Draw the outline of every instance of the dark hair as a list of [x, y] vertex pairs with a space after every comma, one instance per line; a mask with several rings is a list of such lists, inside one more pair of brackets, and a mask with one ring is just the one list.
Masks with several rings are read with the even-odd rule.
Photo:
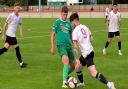
[[14, 5], [15, 6], [20, 6], [20, 3], [19, 2], [15, 2]]
[[71, 22], [75, 19], [77, 19], [79, 22], [79, 17], [78, 13], [74, 12], [76, 13], [72, 13], [70, 17], [70, 22]]
[[118, 4], [117, 3], [113, 3], [113, 6], [117, 6]]
[[61, 12], [68, 13], [69, 10], [67, 6], [63, 6], [61, 10]]

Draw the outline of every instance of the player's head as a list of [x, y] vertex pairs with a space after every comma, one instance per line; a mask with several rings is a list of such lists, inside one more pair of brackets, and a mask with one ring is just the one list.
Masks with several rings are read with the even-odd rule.
[[117, 12], [118, 11], [118, 7], [117, 4], [113, 4], [113, 6], [112, 7], [114, 12]]
[[73, 27], [76, 27], [79, 23], [79, 17], [78, 13], [74, 12], [76, 13], [72, 13], [70, 17], [70, 22], [72, 23]]
[[68, 12], [69, 10], [67, 6], [63, 6], [61, 10], [61, 18], [62, 20], [66, 20], [68, 15]]
[[21, 7], [19, 6], [15, 6], [14, 9], [15, 14], [18, 14], [20, 11]]

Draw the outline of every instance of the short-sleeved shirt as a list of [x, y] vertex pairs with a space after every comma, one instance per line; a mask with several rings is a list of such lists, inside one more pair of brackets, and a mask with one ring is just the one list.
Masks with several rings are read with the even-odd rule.
[[71, 45], [71, 40], [72, 28], [70, 22], [61, 20], [62, 19], [57, 19], [54, 24], [53, 26], [53, 30], [56, 34], [56, 37], [57, 45]]
[[89, 28], [84, 25], [81, 24], [76, 27], [75, 28], [73, 31], [72, 36], [73, 41], [77, 41], [80, 49], [83, 57], [85, 57], [90, 54], [93, 50], [93, 48], [91, 42], [91, 33], [89, 29]]
[[111, 32], [115, 32], [119, 31], [119, 27], [121, 19], [121, 14], [119, 12], [115, 13], [112, 11], [111, 11], [108, 16], [109, 24], [108, 31]]
[[17, 37], [15, 35], [17, 27], [18, 27], [18, 25], [22, 23], [21, 17], [18, 15], [17, 16], [14, 12], [12, 13], [7, 17], [6, 22], [8, 23], [8, 27], [6, 33], [6, 35], [12, 37]]

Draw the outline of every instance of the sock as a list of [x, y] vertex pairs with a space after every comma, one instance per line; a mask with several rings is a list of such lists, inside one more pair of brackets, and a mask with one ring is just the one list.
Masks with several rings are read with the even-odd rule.
[[0, 49], [0, 55], [2, 55], [5, 51], [6, 53], [8, 49], [4, 47], [5, 48]]
[[83, 73], [80, 71], [81, 72], [77, 72], [77, 76], [81, 84], [82, 82], [83, 84]]
[[72, 73], [74, 69], [70, 67], [72, 66], [68, 65], [69, 70], [68, 74]]
[[108, 82], [107, 84], [108, 88], [111, 88], [112, 87], [111, 82]]
[[121, 50], [121, 42], [118, 42], [118, 49]]
[[16, 55], [18, 59], [19, 63], [22, 63], [22, 60], [19, 47], [17, 47], [15, 48], [16, 52]]
[[109, 43], [107, 40], [105, 47], [106, 49], [108, 47]]
[[67, 81], [68, 76], [69, 72], [69, 65], [68, 64], [64, 64], [63, 69], [63, 81]]
[[105, 84], [109, 83], [108, 82], [104, 76], [102, 76], [104, 75], [98, 72], [96, 75], [96, 78], [100, 81]]

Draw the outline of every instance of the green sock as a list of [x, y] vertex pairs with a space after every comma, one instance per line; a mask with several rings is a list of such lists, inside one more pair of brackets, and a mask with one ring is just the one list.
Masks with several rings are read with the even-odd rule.
[[69, 72], [69, 65], [68, 64], [64, 64], [63, 69], [63, 81], [67, 81], [68, 76]]
[[69, 69], [69, 70], [68, 74], [72, 73], [74, 69], [70, 67], [72, 66], [68, 65]]

